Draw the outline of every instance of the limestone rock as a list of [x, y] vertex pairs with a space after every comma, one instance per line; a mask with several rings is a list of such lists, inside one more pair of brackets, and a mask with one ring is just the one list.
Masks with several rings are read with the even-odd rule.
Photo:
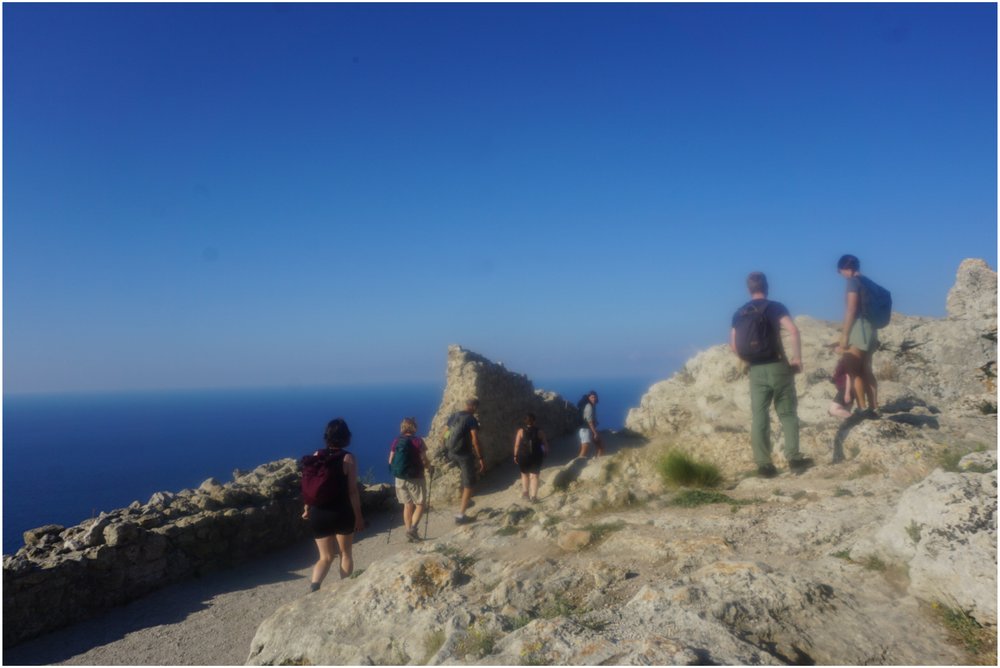
[[58, 539], [58, 535], [66, 529], [60, 525], [51, 524], [28, 530], [23, 533], [23, 537], [24, 543], [28, 546], [32, 546], [46, 544], [53, 542]]
[[[917, 318], [894, 312], [892, 322], [878, 333], [882, 344], [873, 361], [879, 384], [880, 404], [890, 423], [874, 427], [830, 417], [826, 411], [835, 393], [831, 378], [839, 356], [828, 346], [839, 338], [838, 324], [801, 316], [794, 318], [801, 333], [804, 373], [796, 377], [801, 450], [814, 458], [842, 460], [867, 449], [874, 464], [915, 480], [932, 469], [925, 456], [948, 434], [966, 427], [957, 418], [985, 417], [974, 438], [993, 443], [996, 437], [996, 274], [980, 260], [965, 260], [959, 270], [957, 282], [949, 298], [949, 317], [942, 319]], [[677, 448], [713, 462], [729, 475], [753, 468], [749, 444], [750, 400], [744, 366], [724, 344], [699, 353], [671, 378], [653, 385], [627, 416], [626, 427], [644, 436], [669, 438]], [[778, 463], [783, 441], [779, 422], [772, 412], [771, 433]], [[895, 452], [879, 454], [878, 447], [887, 441], [899, 444]], [[898, 470], [898, 461], [906, 462], [906, 470]]]
[[900, 499], [895, 514], [876, 535], [876, 540], [886, 558], [908, 564], [911, 594], [931, 602], [941, 602], [968, 612], [981, 624], [995, 626], [997, 622], [996, 574], [997, 554], [997, 475], [995, 469], [988, 473], [949, 473], [938, 470], [906, 491]]
[[576, 529], [564, 531], [558, 538], [558, 544], [561, 549], [568, 551], [577, 551], [587, 546], [591, 541], [593, 537], [591, 531]]
[[997, 274], [981, 259], [966, 259], [960, 264], [954, 285], [948, 294], [946, 305], [948, 315], [952, 318], [969, 318], [991, 320], [995, 321], [997, 317]]
[[[926, 627], [913, 638], [898, 614], [885, 614], [897, 594], [871, 595], [878, 585], [823, 563], [817, 568], [811, 565], [815, 558], [802, 558], [803, 543], [790, 536], [788, 550], [796, 555], [783, 567], [735, 556], [733, 544], [745, 549], [747, 537], [706, 535], [712, 524], [673, 517], [658, 524], [661, 513], [649, 509], [650, 522], [634, 524], [587, 551], [562, 552], [557, 559], [530, 555], [546, 551], [529, 538], [496, 540], [495, 531], [509, 519], [503, 512], [467, 527], [449, 543], [424, 544], [372, 564], [358, 579], [335, 582], [278, 610], [260, 626], [252, 642], [248, 665], [485, 664], [489, 665], [712, 664], [730, 665], [944, 663], [956, 661], [959, 655], [942, 642], [942, 633]], [[751, 534], [760, 534], [769, 558], [781, 558], [786, 546], [771, 547], [771, 530], [788, 523], [788, 516], [768, 529], [751, 520]], [[525, 516], [521, 522], [545, 522], [546, 518]], [[671, 568], [684, 553], [685, 565]]]

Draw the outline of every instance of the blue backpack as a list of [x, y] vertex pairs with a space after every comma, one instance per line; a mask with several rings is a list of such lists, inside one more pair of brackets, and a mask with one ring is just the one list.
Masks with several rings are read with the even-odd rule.
[[874, 328], [879, 329], [885, 327], [891, 319], [892, 303], [891, 292], [864, 276], [859, 276], [861, 287], [859, 295], [861, 307], [861, 314], [865, 319], [869, 320]]

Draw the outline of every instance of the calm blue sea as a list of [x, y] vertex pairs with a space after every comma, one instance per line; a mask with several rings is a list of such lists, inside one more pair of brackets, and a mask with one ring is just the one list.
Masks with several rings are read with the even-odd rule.
[[[74, 525], [101, 512], [123, 507], [137, 500], [144, 504], [155, 491], [195, 488], [210, 476], [227, 483], [236, 468], [248, 470], [266, 462], [285, 457], [297, 457], [322, 446], [322, 434], [328, 420], [342, 415], [353, 432], [352, 450], [359, 459], [359, 472], [388, 483], [387, 450], [403, 416], [416, 416], [421, 433], [425, 433], [442, 397], [443, 383], [344, 387], [4, 396], [3, 404], [3, 554], [11, 554], [23, 545], [22, 532], [46, 524]], [[602, 429], [620, 429], [629, 408], [634, 407], [651, 383], [651, 379], [619, 379], [596, 381], [536, 381], [535, 386], [558, 392], [573, 402], [591, 387], [600, 393], [599, 415]]]

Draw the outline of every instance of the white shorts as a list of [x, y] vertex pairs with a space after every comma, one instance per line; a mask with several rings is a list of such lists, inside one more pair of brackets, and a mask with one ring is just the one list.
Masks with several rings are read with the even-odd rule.
[[579, 436], [581, 444], [590, 444], [592, 441], [592, 437], [590, 429], [586, 427], [579, 429]]

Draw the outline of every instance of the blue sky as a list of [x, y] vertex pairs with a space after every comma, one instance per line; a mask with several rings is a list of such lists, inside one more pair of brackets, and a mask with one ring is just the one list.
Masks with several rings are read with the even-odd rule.
[[745, 299], [744, 276], [753, 269], [767, 272], [774, 297], [798, 314], [839, 319], [844, 291], [834, 263], [843, 252], [859, 255], [865, 272], [892, 290], [897, 311], [940, 317], [960, 260], [980, 256], [997, 267], [997, 20], [995, 4], [675, 5], [474, 5], [4, 4], [3, 14], [3, 392], [305, 385], [443, 378], [447, 343], [458, 342], [533, 377], [666, 377], [696, 351], [726, 340], [731, 312]]

